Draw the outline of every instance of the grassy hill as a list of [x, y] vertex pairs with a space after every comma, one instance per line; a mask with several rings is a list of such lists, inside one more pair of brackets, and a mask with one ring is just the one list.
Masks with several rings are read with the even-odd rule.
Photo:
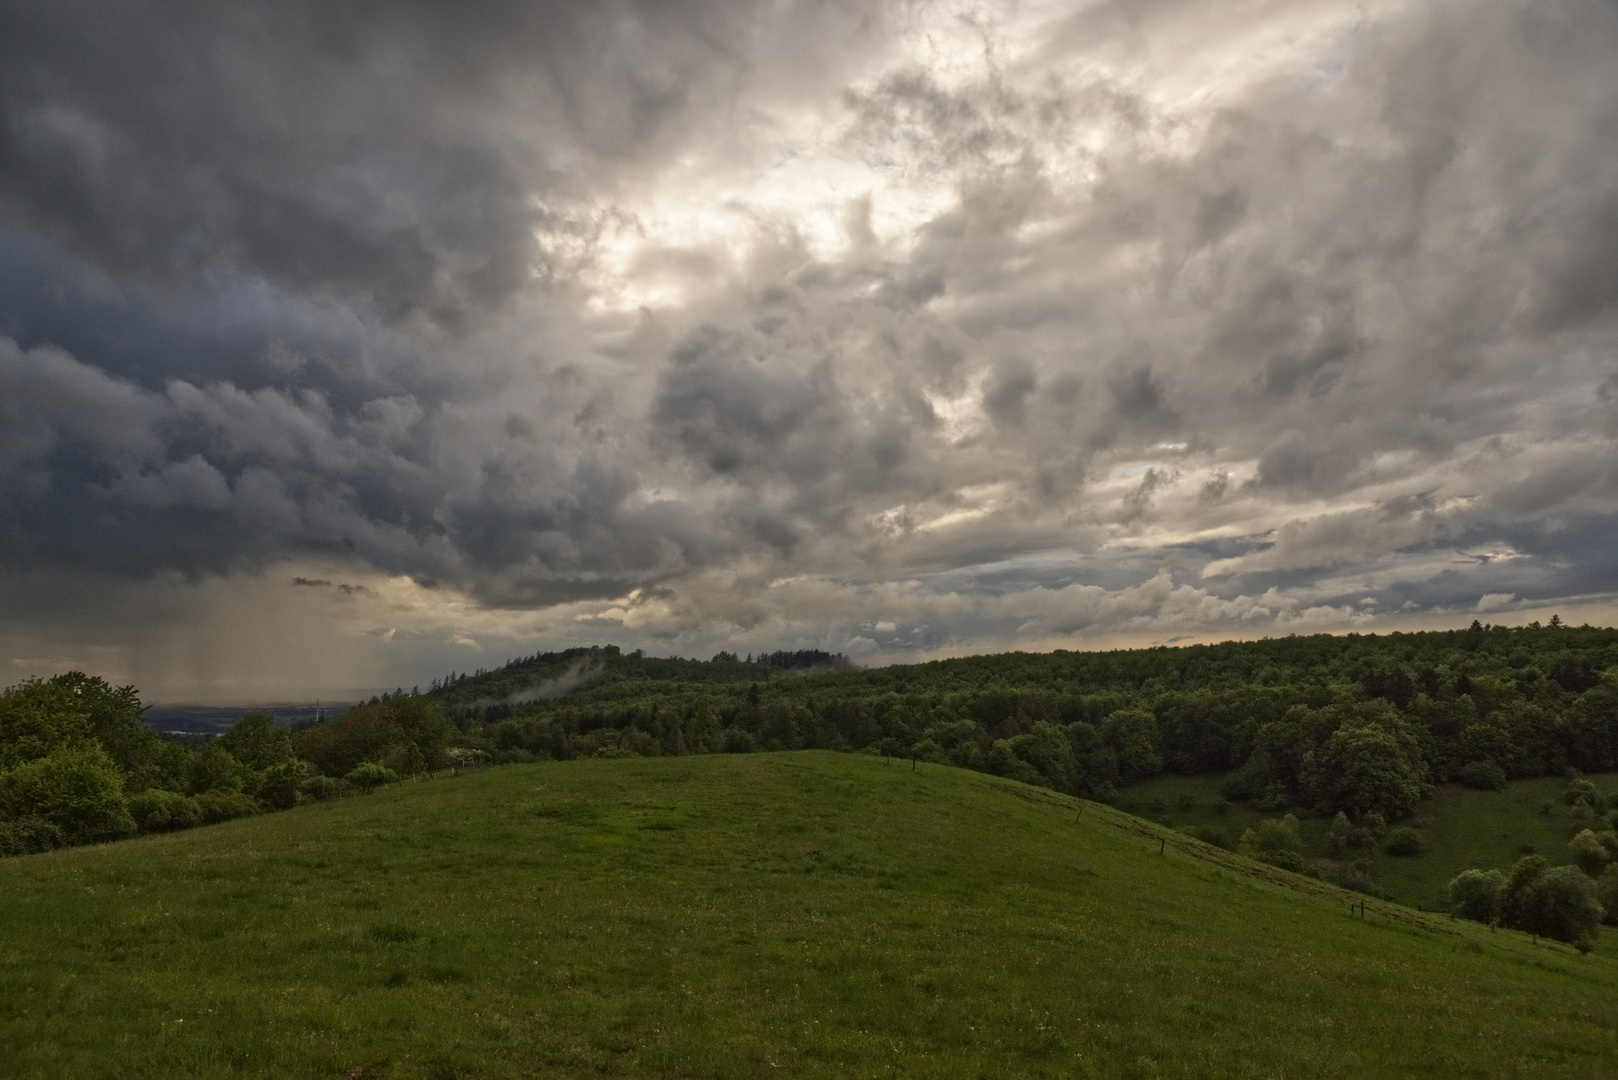
[[855, 754], [805, 753], [577, 761], [513, 766], [196, 830], [0, 861], [0, 1056], [8, 1076], [498, 1077], [503, 1076], [1609, 1076], [1618, 1054], [1618, 961], [1377, 901], [1351, 915], [1349, 894], [1217, 850], [1113, 809], [982, 773]]

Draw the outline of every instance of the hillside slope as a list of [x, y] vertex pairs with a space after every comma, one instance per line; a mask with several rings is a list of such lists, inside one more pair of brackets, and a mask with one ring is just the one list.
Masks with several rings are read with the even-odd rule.
[[1618, 963], [1371, 901], [1364, 917], [1350, 913], [1348, 894], [1211, 849], [1108, 808], [988, 775], [859, 755], [808, 753], [582, 761], [501, 768], [183, 833], [0, 862], [0, 1055], [10, 1076], [274, 1076], [367, 1077], [893, 1075], [934, 1076], [1600, 1076], [1618, 1059]]

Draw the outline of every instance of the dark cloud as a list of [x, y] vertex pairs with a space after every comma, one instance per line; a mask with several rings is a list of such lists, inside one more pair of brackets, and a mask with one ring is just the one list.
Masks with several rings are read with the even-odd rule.
[[[455, 327], [521, 289], [545, 257], [534, 236], [558, 223], [545, 201], [576, 197], [615, 174], [666, 154], [691, 127], [724, 122], [739, 79], [770, 87], [857, 53], [863, 28], [876, 20], [813, 3], [784, 10], [743, 4], [478, 2], [463, 5], [271, 3], [154, 5], [71, 0], [63, 4], [8, 6], [0, 19], [0, 211], [116, 272], [189, 285], [222, 270], [265, 276], [286, 289], [332, 293], [395, 318], [417, 313]], [[758, 53], [791, 44], [792, 53], [757, 75]]]
[[[1618, 348], [1618, 11], [1600, 0], [1354, 9], [1351, 5], [1094, 4], [1037, 27], [1016, 11], [968, 26], [931, 7], [620, 2], [597, 5], [11, 5], [0, 20], [0, 571], [102, 574], [133, 582], [247, 580], [274, 566], [281, 586], [357, 615], [400, 602], [373, 574], [406, 581], [485, 614], [556, 608], [555, 640], [616, 628], [698, 653], [735, 643], [893, 652], [1104, 633], [1262, 632], [1428, 614], [1618, 594], [1602, 531], [1618, 512], [1611, 391]], [[1510, 552], [1478, 563], [1454, 552], [1474, 542]], [[520, 640], [506, 621], [481, 641]], [[452, 652], [480, 639], [445, 629]]]

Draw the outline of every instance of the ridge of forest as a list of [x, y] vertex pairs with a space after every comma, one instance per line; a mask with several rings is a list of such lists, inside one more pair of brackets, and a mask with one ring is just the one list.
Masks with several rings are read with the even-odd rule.
[[1448, 781], [1495, 789], [1510, 779], [1618, 769], [1618, 630], [1552, 623], [1385, 635], [1320, 635], [1104, 652], [1009, 653], [862, 670], [822, 653], [815, 667], [739, 661], [725, 653], [711, 661], [653, 658], [608, 646], [537, 654], [492, 671], [446, 677], [428, 692], [468, 740], [502, 759], [811, 748], [862, 750], [946, 762], [1096, 798], [1161, 772], [1185, 775], [1228, 773], [1227, 796], [1266, 808], [1406, 817], [1429, 784]]
[[472, 763], [794, 749], [850, 750], [946, 763], [1097, 799], [1158, 774], [1223, 775], [1223, 795], [1269, 813], [1343, 814], [1356, 824], [1407, 818], [1435, 782], [1499, 789], [1510, 779], [1618, 769], [1618, 630], [1564, 625], [1552, 624], [1383, 635], [1322, 635], [1130, 650], [977, 656], [865, 670], [824, 651], [663, 660], [609, 645], [524, 656], [495, 670], [436, 679], [427, 691], [381, 695], [327, 721], [282, 727], [266, 714], [250, 714], [223, 736], [189, 748], [144, 727], [137, 691], [77, 672], [17, 685], [0, 694], [0, 851], [23, 851], [180, 827], [316, 800], [404, 776]]

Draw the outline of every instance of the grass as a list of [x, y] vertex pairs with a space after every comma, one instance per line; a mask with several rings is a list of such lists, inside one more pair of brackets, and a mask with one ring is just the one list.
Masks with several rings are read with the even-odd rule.
[[0, 861], [0, 1059], [11, 1077], [277, 1076], [304, 1077], [703, 1076], [1604, 1076], [1618, 1057], [1618, 962], [1373, 901], [1362, 918], [1338, 889], [1260, 866], [1106, 808], [972, 772], [808, 752], [511, 766], [184, 833]]
[[[1380, 846], [1351, 853], [1366, 864], [1370, 875], [1398, 903], [1431, 912], [1447, 910], [1449, 880], [1465, 869], [1500, 869], [1507, 874], [1530, 847], [1554, 866], [1573, 862], [1566, 844], [1580, 826], [1562, 797], [1569, 781], [1559, 777], [1513, 781], [1505, 791], [1478, 791], [1450, 784], [1438, 786], [1431, 798], [1422, 801], [1413, 820], [1426, 846], [1420, 856], [1391, 856]], [[1178, 777], [1164, 774], [1125, 788], [1115, 804], [1170, 827], [1209, 826], [1221, 829], [1234, 844], [1244, 831], [1269, 815], [1240, 804], [1221, 804], [1221, 776]], [[1300, 822], [1300, 831], [1311, 854], [1324, 857], [1330, 822], [1306, 815]], [[1596, 952], [1618, 958], [1618, 931], [1603, 927]], [[1602, 794], [1618, 791], [1618, 774], [1595, 774], [1588, 777]], [[1592, 824], [1598, 831], [1609, 826], [1599, 821]]]

